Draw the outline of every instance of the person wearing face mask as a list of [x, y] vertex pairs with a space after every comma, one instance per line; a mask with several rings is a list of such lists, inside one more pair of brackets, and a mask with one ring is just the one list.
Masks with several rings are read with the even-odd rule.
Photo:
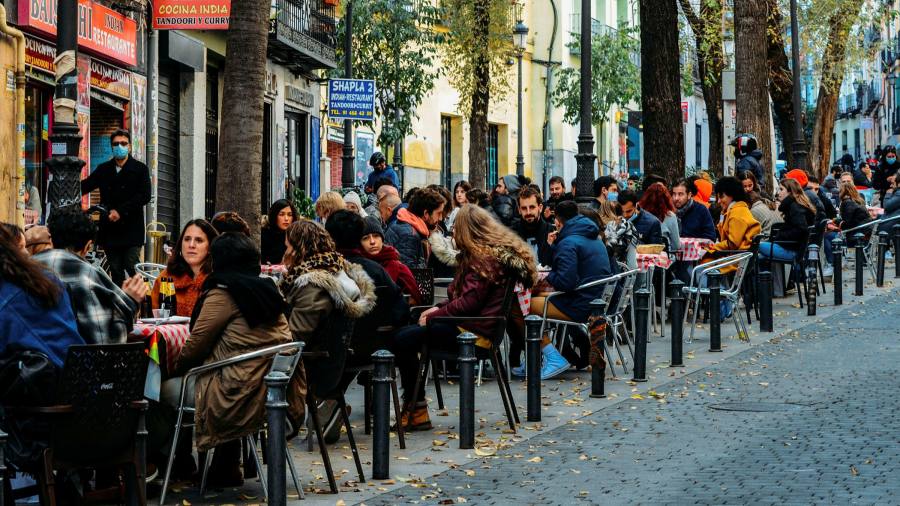
[[144, 206], [150, 202], [151, 194], [150, 172], [146, 165], [130, 156], [131, 135], [128, 131], [120, 129], [112, 133], [110, 137], [114, 159], [99, 164], [89, 176], [81, 182], [82, 196], [98, 189], [100, 193], [100, 204], [109, 214], [101, 218], [97, 243], [105, 252], [109, 265], [112, 279], [116, 285], [121, 285], [125, 279], [125, 271], [130, 277], [135, 275], [134, 265], [139, 262], [140, 250], [145, 241]]
[[882, 149], [880, 161], [872, 179], [872, 187], [879, 193], [881, 202], [884, 202], [886, 194], [891, 185], [887, 179], [900, 169], [900, 164], [897, 163], [897, 153], [894, 146], [887, 146]]

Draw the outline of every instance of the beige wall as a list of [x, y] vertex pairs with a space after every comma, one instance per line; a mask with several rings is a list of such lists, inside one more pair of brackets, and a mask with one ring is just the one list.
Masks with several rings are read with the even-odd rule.
[[16, 42], [13, 38], [0, 34], [0, 88], [0, 131], [0, 221], [16, 223], [16, 204], [18, 200], [18, 190], [15, 186], [18, 157], [18, 150], [15, 91]]

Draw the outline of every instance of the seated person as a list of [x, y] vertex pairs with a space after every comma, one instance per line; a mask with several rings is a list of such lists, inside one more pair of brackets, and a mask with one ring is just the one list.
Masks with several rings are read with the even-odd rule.
[[533, 286], [537, 278], [537, 262], [529, 247], [509, 229], [502, 225], [484, 210], [474, 204], [461, 207], [456, 219], [454, 237], [460, 252], [457, 274], [448, 289], [448, 300], [421, 313], [417, 325], [408, 326], [397, 332], [390, 347], [400, 372], [405, 406], [415, 403], [413, 409], [405, 410], [400, 422], [406, 430], [430, 430], [431, 424], [423, 389], [413, 393], [419, 366], [419, 351], [426, 340], [431, 348], [457, 350], [457, 338], [462, 328], [481, 337], [476, 345], [483, 346], [485, 340], [493, 337], [494, 324], [490, 322], [453, 323], [433, 322], [437, 317], [476, 317], [505, 316], [502, 312], [507, 282], [511, 280], [520, 281], [527, 288]]
[[681, 249], [679, 225], [675, 210], [674, 204], [671, 196], [663, 183], [654, 183], [646, 188], [640, 200], [639, 205], [642, 211], [645, 211], [660, 221], [662, 236], [668, 247], [667, 251], [674, 252]]
[[[263, 348], [291, 342], [292, 338], [284, 313], [285, 303], [272, 280], [260, 276], [260, 254], [253, 240], [241, 233], [226, 233], [216, 238], [211, 245], [212, 271], [204, 283], [202, 293], [197, 302], [196, 316], [191, 323], [191, 333], [175, 363], [175, 375], [183, 375], [194, 367], [222, 360]], [[194, 434], [198, 451], [207, 451], [217, 446], [210, 469], [210, 483], [220, 486], [237, 486], [243, 482], [239, 464], [240, 438], [257, 432], [264, 425], [266, 396], [264, 380], [272, 360], [270, 356], [226, 366], [214, 373], [198, 376], [195, 385], [187, 386], [194, 394], [191, 399], [196, 408]], [[293, 428], [303, 424], [305, 391], [302, 373], [299, 369], [288, 388], [288, 412]], [[182, 377], [167, 380], [162, 387], [161, 397], [168, 403], [177, 405]]]
[[223, 234], [229, 232], [235, 232], [242, 233], [249, 236], [250, 232], [249, 224], [237, 213], [232, 211], [221, 211], [214, 215], [210, 223], [214, 227], [218, 234]]
[[886, 191], [883, 201], [884, 214], [882, 218], [885, 222], [878, 226], [878, 232], [885, 231], [890, 233], [893, 226], [900, 223], [900, 220], [887, 221], [900, 216], [900, 186], [900, 170], [886, 178], [889, 187]]
[[784, 225], [776, 236], [767, 241], [760, 243], [759, 253], [760, 259], [773, 259], [785, 262], [794, 262], [805, 247], [808, 240], [810, 226], [812, 226], [815, 215], [815, 207], [809, 200], [804, 191], [794, 179], [783, 179], [780, 183], [778, 198], [780, 203], [778, 209], [784, 219]]
[[384, 243], [384, 233], [381, 228], [369, 220], [364, 220], [361, 239], [357, 245], [360, 255], [377, 263], [386, 271], [392, 281], [397, 284], [404, 294], [409, 295], [410, 305], [421, 305], [421, 292], [409, 267], [401, 262], [399, 253], [393, 246]]
[[715, 241], [717, 237], [715, 225], [708, 208], [694, 200], [698, 190], [693, 181], [686, 179], [680, 179], [675, 182], [672, 191], [672, 197], [679, 223], [680, 236], [690, 238], [701, 238]]
[[710, 246], [702, 261], [707, 262], [715, 257], [728, 256], [728, 251], [743, 250], [748, 250], [752, 245], [753, 238], [760, 232], [760, 224], [755, 219], [750, 211], [748, 203], [749, 199], [741, 183], [736, 177], [726, 176], [718, 180], [715, 186], [715, 190], [717, 202], [722, 208], [722, 216], [718, 227], [719, 241]]
[[26, 240], [26, 248], [30, 255], [34, 255], [41, 252], [46, 251], [53, 248], [52, 242], [49, 230], [46, 226], [33, 225], [27, 228], [24, 233], [24, 236]]
[[133, 326], [136, 313], [147, 291], [146, 285], [140, 275], [127, 278], [121, 288], [117, 287], [107, 273], [87, 262], [84, 258], [91, 249], [97, 230], [92, 220], [77, 207], [72, 207], [55, 211], [48, 222], [48, 228], [53, 239], [54, 248], [37, 254], [34, 259], [56, 274], [65, 285], [69, 295], [80, 335], [87, 344], [124, 343]]
[[265, 226], [260, 230], [261, 248], [261, 259], [263, 264], [277, 265], [282, 263], [285, 247], [285, 236], [287, 228], [300, 217], [293, 203], [285, 199], [279, 199], [273, 203], [269, 209]]
[[18, 226], [13, 224], [7, 223], [0, 223], [0, 228], [3, 228], [15, 238], [15, 244], [22, 250], [27, 253], [29, 253], [28, 248], [27, 234]]
[[193, 219], [186, 224], [181, 233], [166, 267], [157, 278], [151, 293], [152, 308], [159, 308], [161, 300], [160, 296], [161, 280], [165, 277], [172, 278], [175, 289], [177, 305], [174, 315], [188, 317], [192, 316], [195, 305], [201, 293], [203, 285], [211, 270], [210, 244], [218, 235], [216, 229], [204, 219]]
[[518, 197], [518, 205], [520, 221], [511, 228], [532, 248], [540, 265], [549, 265], [552, 259], [552, 250], [547, 238], [549, 234], [555, 227], [542, 218], [542, 200], [540, 191], [535, 185], [528, 185], [520, 190]]
[[638, 197], [636, 193], [630, 190], [625, 190], [619, 194], [618, 201], [621, 206], [623, 217], [631, 222], [634, 226], [637, 232], [638, 244], [663, 244], [663, 239], [660, 220], [648, 212], [641, 210], [638, 206]]
[[864, 199], [859, 193], [854, 184], [850, 183], [841, 183], [839, 196], [840, 198], [840, 213], [841, 221], [840, 225], [842, 230], [850, 230], [860, 226], [871, 221]]

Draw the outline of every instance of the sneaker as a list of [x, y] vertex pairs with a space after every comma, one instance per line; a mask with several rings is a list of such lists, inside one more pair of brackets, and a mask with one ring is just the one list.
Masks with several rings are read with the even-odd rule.
[[723, 322], [732, 316], [734, 308], [734, 304], [728, 299], [724, 299], [720, 301], [720, 320]]
[[523, 377], [523, 379], [526, 375], [526, 368], [525, 364], [521, 364], [521, 365], [516, 367], [512, 367], [510, 371], [512, 376], [517, 377]]
[[[332, 415], [323, 426], [323, 435], [325, 443], [330, 444], [336, 443], [340, 439], [341, 431], [343, 424], [343, 418], [340, 413], [340, 409], [334, 409]], [[351, 407], [347, 405], [346, 410], [349, 417], [351, 411]]]
[[[431, 430], [433, 427], [429, 417], [427, 405], [422, 406], [416, 406], [412, 412], [404, 411], [401, 416], [400, 422], [404, 428], [404, 432], [421, 431]], [[396, 425], [391, 429], [396, 431]]]
[[572, 366], [559, 352], [553, 345], [548, 345], [543, 347], [542, 351], [543, 359], [543, 364], [541, 370], [541, 379], [546, 380], [554, 377], [568, 370]]

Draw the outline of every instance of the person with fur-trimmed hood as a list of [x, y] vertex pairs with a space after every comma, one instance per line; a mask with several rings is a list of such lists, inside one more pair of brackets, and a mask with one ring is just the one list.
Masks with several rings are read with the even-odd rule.
[[328, 351], [328, 358], [303, 361], [310, 381], [309, 390], [319, 399], [332, 394], [338, 386], [342, 376], [354, 320], [371, 312], [376, 302], [374, 283], [361, 266], [348, 262], [338, 253], [331, 237], [323, 226], [311, 221], [294, 222], [287, 232], [287, 250], [285, 256], [287, 271], [279, 287], [288, 305], [287, 316], [288, 324], [294, 340], [306, 342], [304, 351]]
[[413, 393], [419, 362], [418, 353], [426, 339], [430, 348], [456, 350], [458, 346], [456, 339], [461, 328], [479, 336], [476, 346], [490, 347], [496, 323], [492, 321], [442, 322], [440, 317], [505, 317], [503, 306], [508, 281], [521, 282], [526, 289], [532, 287], [537, 279], [537, 262], [531, 248], [509, 229], [499, 223], [486, 211], [475, 205], [466, 205], [459, 208], [454, 227], [454, 239], [459, 250], [457, 274], [448, 289], [448, 300], [421, 313], [417, 325], [408, 326], [398, 332], [390, 346], [400, 370], [406, 408], [400, 421], [407, 430], [430, 430], [431, 424], [423, 390]]

